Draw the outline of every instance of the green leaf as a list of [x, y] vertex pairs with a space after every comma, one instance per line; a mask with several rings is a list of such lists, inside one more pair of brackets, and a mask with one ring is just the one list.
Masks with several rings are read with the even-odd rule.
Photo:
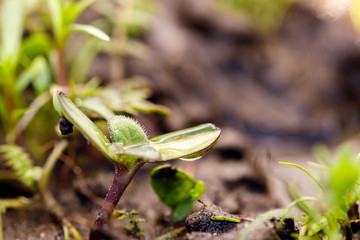
[[33, 60], [31, 65], [27, 70], [23, 71], [19, 77], [17, 82], [15, 84], [15, 88], [18, 93], [22, 93], [32, 80], [33, 81], [34, 81], [36, 87], [40, 92], [48, 88], [50, 82], [50, 78], [47, 74], [47, 63], [44, 57], [40, 56]]
[[208, 152], [217, 141], [222, 131], [214, 125], [209, 123], [206, 124], [198, 125], [198, 126], [182, 130], [173, 132], [156, 137], [150, 140], [150, 145], [156, 149], [160, 152], [162, 157], [161, 161], [176, 159], [181, 158], [179, 159], [190, 161], [198, 159]]
[[13, 66], [17, 60], [18, 53], [22, 39], [24, 19], [24, 11], [22, 2], [19, 0], [4, 0], [2, 5], [1, 16], [0, 23], [1, 21], [1, 41], [2, 49], [1, 54], [2, 52], [1, 61], [10, 61]]
[[356, 152], [354, 146], [347, 144], [343, 144], [336, 152], [334, 166], [333, 165], [332, 170], [330, 173], [330, 182], [338, 204], [342, 207], [346, 206], [341, 206], [344, 199], [347, 195], [350, 190], [356, 185], [359, 179], [360, 175], [359, 165], [356, 156]]
[[22, 147], [15, 145], [0, 145], [0, 151], [3, 155], [6, 165], [11, 167], [15, 172], [21, 182], [26, 185], [34, 189], [35, 189], [35, 181], [39, 179], [42, 173], [42, 169], [39, 167], [34, 167], [32, 160]]
[[94, 26], [85, 24], [71, 24], [71, 26], [70, 30], [73, 31], [77, 31], [86, 33], [99, 39], [105, 41], [110, 41], [110, 37], [104, 32], [98, 28]]
[[297, 205], [302, 202], [309, 201], [316, 201], [317, 199], [313, 197], [304, 197], [297, 199], [290, 203], [286, 209], [284, 210], [286, 210], [282, 216], [279, 223], [279, 229], [281, 229], [283, 225], [284, 220], [286, 216], [289, 212], [291, 208], [295, 207]]
[[48, 5], [50, 12], [51, 21], [52, 21], [53, 30], [55, 37], [55, 38], [58, 42], [58, 44], [64, 44], [63, 41], [64, 35], [62, 9], [61, 1], [59, 0], [47, 0]]
[[85, 83], [87, 79], [89, 72], [95, 58], [100, 51], [101, 49], [99, 46], [99, 42], [97, 39], [93, 38], [87, 38], [86, 41], [79, 41], [79, 44], [81, 44], [81, 48], [80, 48], [74, 44], [70, 47], [75, 50], [77, 50], [76, 53], [76, 57], [72, 58], [73, 59], [72, 61], [71, 76], [75, 81], [76, 79], [76, 83]]
[[171, 218], [175, 221], [180, 221], [184, 219], [188, 216], [192, 209], [192, 207], [193, 201], [189, 200], [184, 200], [186, 201], [182, 202], [175, 206], [171, 215]]
[[151, 162], [159, 161], [161, 157], [161, 156], [160, 152], [156, 150], [156, 149], [149, 145], [145, 144], [146, 145], [137, 145], [128, 147], [124, 147], [122, 153], [121, 151], [121, 155], [125, 155], [134, 156], [142, 160], [148, 161]]
[[53, 103], [54, 107], [59, 114], [67, 118], [74, 126], [78, 128], [81, 133], [99, 150], [108, 158], [116, 162], [119, 162], [116, 153], [108, 139], [100, 130], [84, 113], [80, 111], [74, 103], [61, 91], [57, 91], [53, 98]]
[[36, 56], [43, 55], [48, 55], [51, 49], [52, 45], [52, 41], [48, 35], [44, 33], [32, 33], [31, 35], [24, 39], [22, 44], [21, 47], [21, 51], [20, 56], [23, 58], [22, 62], [26, 61], [24, 59], [31, 59], [35, 58]]
[[246, 239], [247, 236], [259, 226], [267, 221], [277, 217], [279, 217], [285, 214], [286, 213], [286, 209], [276, 209], [266, 212], [257, 218], [252, 222], [244, 229], [243, 229], [237, 237], [236, 240], [242, 240]]
[[90, 111], [95, 113], [99, 115], [105, 119], [108, 120], [115, 115], [101, 100], [100, 98], [96, 97], [90, 97], [83, 100], [79, 106], [78, 104], [79, 107]]
[[319, 187], [323, 192], [324, 190], [324, 188], [316, 178], [307, 170], [301, 166], [297, 164], [293, 163], [283, 162], [279, 162], [279, 164], [283, 165], [287, 165], [295, 167], [303, 171], [304, 172], [313, 179], [313, 180]]
[[161, 166], [154, 169], [151, 174], [150, 179], [151, 184], [154, 191], [163, 203], [170, 207], [174, 208], [173, 216], [174, 220], [181, 220], [187, 216], [191, 209], [192, 203], [200, 198], [204, 191], [205, 187], [203, 183], [199, 181], [195, 181], [194, 179], [184, 172], [176, 168], [166, 165], [165, 166]]
[[18, 135], [22, 134], [21, 133], [28, 125], [32, 120], [36, 114], [44, 104], [46, 104], [51, 98], [48, 92], [46, 92], [35, 98], [29, 106], [28, 111], [17, 121], [16, 128], [16, 134]]

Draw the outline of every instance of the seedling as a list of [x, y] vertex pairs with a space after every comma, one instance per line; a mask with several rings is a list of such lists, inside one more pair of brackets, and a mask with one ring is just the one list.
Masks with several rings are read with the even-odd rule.
[[102, 154], [114, 163], [115, 167], [114, 179], [108, 193], [92, 228], [90, 235], [90, 239], [95, 239], [97, 232], [107, 223], [122, 195], [124, 191], [133, 178], [135, 174], [145, 162], [160, 162], [177, 159], [181, 159], [189, 161], [196, 160], [208, 152], [217, 141], [221, 133], [220, 129], [211, 124], [203, 124], [195, 127], [173, 132], [153, 138], [149, 140], [143, 128], [137, 122], [130, 118], [118, 115], [112, 117], [108, 119], [108, 126], [112, 141], [112, 143], [87, 116], [77, 108], [77, 107], [62, 91], [58, 91], [53, 97], [53, 103], [55, 108], [58, 113], [72, 123]]
[[155, 192], [162, 201], [165, 204], [173, 209], [172, 216], [173, 220], [178, 221], [182, 220], [188, 215], [191, 210], [193, 202], [198, 200], [201, 196], [205, 189], [205, 185], [200, 181], [196, 181], [190, 176], [184, 172], [176, 168], [169, 166], [161, 166], [154, 169], [151, 174], [150, 179], [151, 184]]
[[56, 72], [58, 85], [68, 86], [68, 79], [65, 66], [65, 45], [70, 34], [75, 31], [82, 32], [86, 33], [97, 38], [101, 40], [107, 41], [111, 40], [109, 36], [101, 30], [92, 25], [84, 24], [78, 24], [74, 22], [82, 12], [96, 0], [89, 0], [73, 1], [67, 0], [63, 1], [59, 0], [47, 0], [51, 18], [54, 37], [56, 43], [57, 63], [57, 70]]
[[118, 218], [119, 220], [128, 218], [129, 220], [129, 222], [125, 224], [125, 228], [127, 228], [132, 236], [136, 237], [137, 238], [142, 239], [143, 237], [142, 233], [146, 231], [145, 230], [139, 227], [139, 223], [147, 221], [145, 219], [141, 218], [137, 218], [134, 216], [138, 215], [138, 212], [134, 210], [133, 210], [129, 212], [123, 209], [121, 210], [117, 210], [114, 212], [112, 216], [115, 218]]
[[[294, 217], [298, 221], [302, 223], [302, 227], [297, 237], [300, 239], [323, 239], [325, 237], [330, 240], [347, 239], [352, 239], [352, 220], [349, 214], [356, 203], [360, 198], [360, 169], [359, 156], [351, 145], [346, 144], [338, 148], [333, 157], [324, 147], [320, 150], [316, 151], [316, 157], [320, 163], [308, 163], [324, 171], [321, 178], [317, 178], [304, 168], [296, 164], [280, 162], [280, 164], [293, 166], [300, 169], [311, 177], [318, 186], [319, 193], [319, 197], [301, 197], [297, 190], [291, 189], [290, 193], [295, 200], [285, 209], [277, 210], [273, 210], [265, 214], [258, 220], [252, 223], [247, 230], [243, 231], [238, 239], [244, 239], [249, 230], [253, 230], [257, 225], [266, 220], [276, 217], [281, 217], [279, 228], [281, 228], [286, 216]], [[304, 215], [295, 214], [289, 210], [297, 205]], [[310, 201], [312, 204], [305, 203]]]
[[62, 209], [48, 188], [49, 177], [60, 155], [61, 155], [68, 145], [68, 141], [63, 139], [60, 143], [56, 144], [53, 150], [47, 159], [44, 167], [34, 166], [32, 160], [22, 147], [15, 145], [0, 145], [0, 153], [2, 154], [6, 164], [13, 169], [14, 173], [12, 174], [0, 174], [0, 180], [5, 180], [14, 179], [18, 180], [26, 186], [33, 190], [34, 194], [33, 198], [19, 197], [11, 199], [0, 199], [0, 240], [1, 240], [2, 225], [1, 224], [1, 214], [8, 209], [14, 209], [36, 207], [45, 207], [60, 220], [64, 231], [65, 240], [70, 239], [70, 233], [76, 239], [81, 239], [80, 235], [77, 231], [67, 219]]

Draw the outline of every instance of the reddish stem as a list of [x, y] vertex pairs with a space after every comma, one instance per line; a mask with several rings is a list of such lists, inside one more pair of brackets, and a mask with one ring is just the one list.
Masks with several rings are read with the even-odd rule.
[[108, 223], [111, 216], [113, 212], [115, 207], [119, 201], [122, 195], [126, 188], [133, 178], [135, 174], [140, 168], [144, 163], [140, 163], [136, 165], [133, 169], [129, 171], [126, 167], [120, 164], [115, 163], [115, 173], [113, 182], [104, 201], [93, 226], [90, 235], [90, 240], [92, 234], [103, 227], [105, 223]]
[[57, 72], [57, 78], [58, 84], [63, 86], [67, 86], [68, 83], [67, 78], [66, 70], [65, 65], [65, 57], [64, 48], [62, 47], [58, 47], [58, 51]]

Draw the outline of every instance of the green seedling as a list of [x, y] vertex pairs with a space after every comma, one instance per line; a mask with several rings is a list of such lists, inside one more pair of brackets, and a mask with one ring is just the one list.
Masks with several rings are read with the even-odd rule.
[[106, 30], [111, 37], [111, 41], [107, 42], [98, 41], [89, 38], [85, 34], [79, 37], [86, 40], [84, 45], [83, 41], [79, 41], [66, 47], [75, 60], [71, 73], [72, 77], [79, 82], [84, 82], [89, 72], [92, 63], [95, 57], [100, 51], [109, 55], [110, 67], [110, 80], [117, 84], [124, 78], [123, 57], [129, 55], [136, 58], [144, 58], [148, 49], [141, 39], [153, 19], [155, 19], [154, 13], [158, 4], [154, 1], [142, 0], [123, 0], [121, 1], [96, 1], [92, 6], [92, 10], [98, 12], [99, 15], [104, 16], [104, 18], [99, 18], [91, 23]]
[[[330, 240], [346, 239], [348, 240], [353, 239], [353, 235], [351, 225], [352, 219], [350, 214], [356, 203], [360, 198], [360, 167], [359, 156], [352, 145], [346, 144], [339, 147], [333, 156], [324, 148], [315, 150], [315, 154], [319, 163], [310, 163], [311, 166], [319, 168], [323, 174], [318, 179], [309, 171], [297, 164], [280, 162], [280, 164], [293, 166], [301, 170], [311, 177], [319, 187], [318, 197], [314, 197], [300, 196], [299, 191], [294, 189], [290, 189], [290, 195], [295, 199], [286, 209], [274, 211], [265, 214], [268, 219], [280, 217], [280, 222], [279, 227], [280, 229], [286, 216], [294, 217], [302, 226], [297, 237], [299, 239], [324, 239], [324, 237]], [[302, 211], [302, 215], [289, 211], [296, 206]], [[245, 230], [237, 239], [244, 239], [249, 230]], [[250, 224], [249, 229], [253, 230], [260, 221]]]
[[[34, 56], [30, 56], [27, 47], [30, 41], [35, 39], [29, 37], [23, 40], [24, 24], [26, 15], [29, 10], [26, 4], [19, 0], [4, 0], [1, 5], [0, 16], [0, 108], [0, 113], [1, 129], [6, 134], [6, 138], [5, 142], [10, 143], [14, 143], [16, 139], [32, 117], [39, 109], [43, 104], [50, 100], [49, 96], [43, 96], [44, 88], [48, 87], [49, 83], [48, 72], [48, 67], [45, 59], [42, 55]], [[23, 92], [31, 82], [38, 97], [32, 104], [32, 114], [26, 114], [28, 111]], [[32, 51], [38, 54], [39, 47], [33, 47]], [[24, 115], [23, 119], [19, 118]]]
[[[77, 231], [67, 219], [61, 208], [48, 188], [48, 184], [51, 172], [53, 170], [58, 159], [68, 145], [68, 140], [63, 140], [55, 145], [54, 149], [48, 157], [43, 167], [34, 166], [33, 162], [29, 155], [22, 147], [15, 145], [0, 145], [0, 153], [2, 154], [6, 164], [13, 169], [13, 172], [6, 172], [6, 169], [0, 173], [0, 180], [18, 180], [34, 192], [34, 196], [30, 198], [24, 197], [20, 197], [12, 199], [0, 199], [0, 215], [8, 209], [30, 208], [37, 207], [45, 207], [61, 221], [65, 234], [70, 231], [71, 235], [76, 239], [82, 239]], [[0, 220], [0, 236], [2, 231], [1, 220]]]
[[112, 217], [116, 218], [120, 220], [128, 218], [129, 220], [129, 222], [125, 224], [125, 228], [127, 228], [132, 236], [141, 239], [143, 239], [143, 237], [142, 233], [146, 231], [145, 230], [139, 227], [139, 223], [144, 222], [146, 222], [146, 220], [142, 218], [137, 218], [134, 216], [138, 215], [138, 212], [134, 210], [133, 210], [129, 212], [123, 209], [121, 210], [117, 210], [113, 213]]
[[112, 214], [124, 191], [133, 178], [137, 171], [147, 162], [160, 162], [178, 159], [190, 161], [198, 159], [211, 149], [217, 141], [221, 133], [220, 129], [211, 124], [203, 124], [195, 127], [173, 132], [150, 139], [149, 140], [143, 128], [137, 122], [130, 118], [119, 115], [114, 116], [108, 119], [108, 126], [112, 142], [108, 139], [94, 123], [62, 92], [58, 91], [53, 97], [53, 101], [54, 107], [59, 114], [63, 116], [77, 128], [103, 155], [114, 163], [115, 167], [114, 179], [108, 193], [92, 228], [90, 235], [90, 239], [96, 239], [97, 232], [108, 222]]
[[173, 209], [172, 215], [172, 219], [176, 221], [183, 220], [191, 211], [193, 202], [198, 200], [204, 192], [206, 186], [200, 181], [196, 181], [190, 176], [184, 172], [176, 168], [169, 166], [161, 166], [154, 169], [151, 174], [150, 179], [151, 184], [153, 189], [162, 202]]
[[74, 22], [82, 12], [89, 6], [95, 2], [95, 0], [87, 0], [75, 1], [67, 0], [63, 1], [59, 0], [47, 0], [48, 5], [52, 24], [52, 28], [56, 45], [56, 55], [57, 68], [56, 75], [57, 81], [60, 85], [67, 86], [68, 84], [68, 78], [65, 66], [65, 45], [71, 33], [76, 32], [83, 32], [95, 37], [101, 40], [106, 41], [110, 41], [110, 37], [100, 29], [94, 26], [86, 24], [78, 24]]
[[[67, 74], [65, 67], [65, 45], [69, 36], [74, 32], [84, 32], [88, 34], [104, 41], [109, 41], [109, 37], [99, 29], [91, 25], [81, 24], [74, 23], [80, 14], [96, 0], [65, 1], [59, 0], [52, 0], [48, 1], [49, 15], [38, 20], [39, 29], [35, 30], [29, 28], [29, 23], [34, 15], [40, 15], [39, 10], [33, 7], [31, 3], [26, 2], [19, 0], [4, 0], [1, 5], [0, 16], [0, 113], [1, 128], [6, 135], [5, 143], [12, 144], [18, 141], [22, 132], [40, 109], [43, 106], [51, 100], [51, 96], [48, 91], [52, 81], [52, 72], [55, 72], [56, 79], [60, 85], [68, 86]], [[52, 21], [53, 33], [51, 37], [45, 29], [48, 24], [47, 19]], [[32, 85], [33, 91], [24, 93], [29, 85]], [[29, 97], [33, 102], [28, 106]], [[53, 59], [55, 53], [56, 60]], [[44, 22], [40, 21], [45, 18]], [[54, 40], [51, 39], [53, 35]]]

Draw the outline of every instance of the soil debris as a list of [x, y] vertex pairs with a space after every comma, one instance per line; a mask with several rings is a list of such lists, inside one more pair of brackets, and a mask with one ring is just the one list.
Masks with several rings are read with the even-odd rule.
[[[214, 235], [219, 235], [231, 230], [235, 228], [238, 223], [241, 221], [237, 216], [232, 215], [224, 211], [220, 208], [214, 205], [209, 206], [204, 206], [198, 211], [188, 216], [185, 221], [185, 225], [190, 232], [206, 232], [211, 233]], [[217, 216], [224, 220], [215, 220]], [[233, 221], [226, 219], [235, 219]], [[238, 220], [239, 222], [235, 221]]]
[[292, 218], [285, 218], [281, 229], [278, 233], [281, 239], [282, 240], [295, 240], [295, 239], [292, 234], [295, 233], [299, 233], [299, 229], [298, 231], [295, 226], [294, 219]]

